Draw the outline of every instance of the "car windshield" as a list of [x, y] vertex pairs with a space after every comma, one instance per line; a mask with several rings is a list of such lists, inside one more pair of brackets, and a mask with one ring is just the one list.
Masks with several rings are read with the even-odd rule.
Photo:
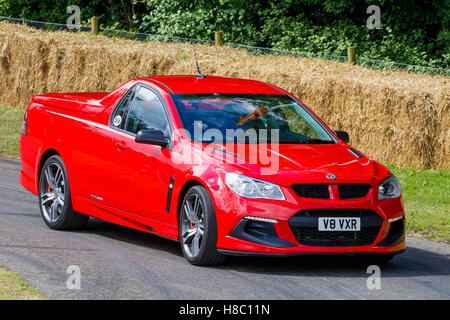
[[223, 143], [260, 143], [264, 142], [290, 144], [330, 144], [336, 142], [321, 123], [303, 106], [298, 102], [286, 95], [252, 94], [178, 94], [173, 96], [174, 100], [185, 130], [192, 140], [205, 143], [218, 142], [222, 139]]

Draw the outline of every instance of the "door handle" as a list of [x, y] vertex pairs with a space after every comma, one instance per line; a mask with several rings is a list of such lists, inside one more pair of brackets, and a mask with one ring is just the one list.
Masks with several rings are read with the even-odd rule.
[[125, 142], [121, 141], [120, 142], [118, 141], [116, 142], [115, 143], [115, 147], [120, 150], [126, 150], [127, 148], [127, 146]]

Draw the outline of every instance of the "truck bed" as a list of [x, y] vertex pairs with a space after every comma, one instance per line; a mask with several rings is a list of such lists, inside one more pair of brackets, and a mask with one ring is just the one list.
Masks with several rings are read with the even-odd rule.
[[104, 110], [106, 106], [102, 104], [102, 100], [110, 93], [106, 92], [94, 92], [92, 93], [50, 93], [43, 95], [37, 95], [33, 97], [33, 102], [45, 105], [68, 110], [85, 113], [93, 115], [98, 115]]

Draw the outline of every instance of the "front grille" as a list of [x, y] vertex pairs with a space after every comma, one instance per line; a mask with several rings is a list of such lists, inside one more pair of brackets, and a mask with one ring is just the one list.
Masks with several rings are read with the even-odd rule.
[[349, 199], [365, 197], [371, 188], [372, 187], [368, 184], [338, 184], [338, 188], [340, 197], [342, 199]]
[[368, 245], [374, 242], [379, 231], [379, 227], [372, 227], [362, 228], [361, 231], [318, 231], [317, 227], [291, 227], [292, 232], [299, 243], [303, 245], [313, 246], [334, 247], [357, 246], [361, 246]]
[[328, 184], [295, 184], [291, 187], [297, 195], [301, 197], [309, 198], [322, 199], [329, 199], [330, 197], [328, 188]]
[[[291, 187], [297, 195], [301, 197], [307, 198], [320, 199], [330, 199], [329, 184], [295, 184]], [[371, 188], [370, 184], [362, 184], [343, 183], [339, 184], [335, 184], [338, 188], [340, 199], [348, 199], [361, 198], [366, 196]]]
[[[294, 236], [301, 245], [313, 246], [334, 247], [358, 246], [371, 245], [376, 239], [383, 221], [381, 217], [371, 210], [349, 209], [335, 209], [329, 210], [321, 209], [319, 210], [305, 210], [301, 211], [289, 219], [289, 224]], [[318, 217], [360, 217], [361, 227], [361, 231], [318, 231]]]

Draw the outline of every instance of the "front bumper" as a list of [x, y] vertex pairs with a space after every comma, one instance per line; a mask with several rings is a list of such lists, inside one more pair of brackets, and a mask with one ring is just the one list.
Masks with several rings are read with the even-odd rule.
[[227, 255], [238, 256], [273, 257], [284, 257], [301, 256], [305, 256], [332, 255], [375, 255], [373, 256], [380, 255], [393, 255], [391, 256], [397, 255], [402, 253], [406, 250], [404, 249], [398, 251], [390, 252], [386, 253], [386, 252], [353, 252], [304, 252], [284, 253], [280, 254], [272, 253], [257, 252], [241, 251], [232, 250], [218, 249], [217, 251], [222, 254]]
[[[229, 193], [226, 202], [220, 202], [216, 209], [218, 220], [218, 231], [219, 235], [217, 243], [218, 251], [225, 254], [244, 255], [287, 256], [302, 254], [396, 254], [403, 252], [405, 248], [404, 226], [405, 220], [401, 198], [379, 201], [372, 191], [364, 198], [348, 200], [336, 199], [332, 200], [312, 199], [301, 198], [294, 194], [288, 187], [282, 190], [286, 197], [286, 201], [260, 200], [245, 199]], [[293, 228], [295, 220], [299, 213], [304, 211], [319, 212], [319, 216], [333, 216], [337, 211], [337, 216], [347, 216], [351, 212], [371, 212], [376, 216], [368, 220], [368, 225], [377, 223], [376, 232], [367, 237], [360, 241], [343, 242], [338, 236], [339, 243], [325, 243], [325, 245], [315, 242], [302, 241]], [[268, 228], [259, 225], [248, 232], [243, 232], [246, 216], [251, 216], [277, 220]], [[314, 220], [309, 220], [314, 226]], [[400, 222], [404, 228], [399, 228]], [[346, 233], [340, 237], [347, 237]]]

